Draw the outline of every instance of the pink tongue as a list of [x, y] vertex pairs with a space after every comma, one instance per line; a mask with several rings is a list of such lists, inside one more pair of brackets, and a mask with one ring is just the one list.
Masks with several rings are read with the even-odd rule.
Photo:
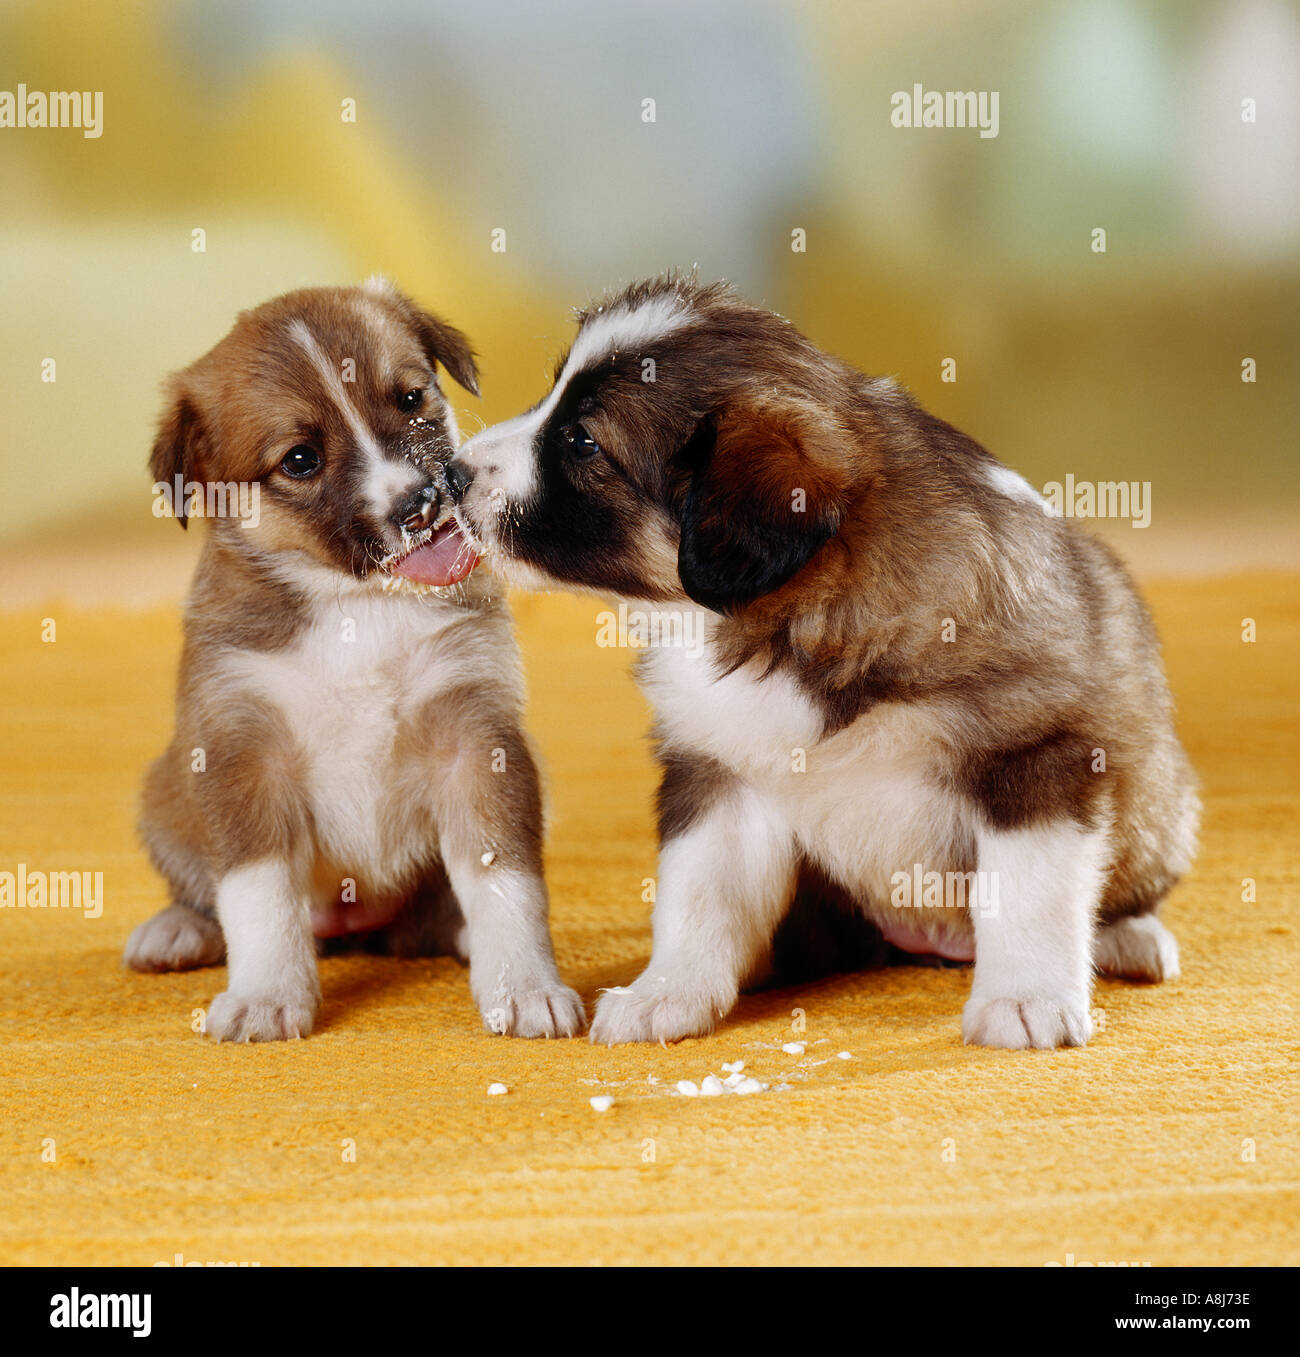
[[452, 520], [439, 529], [430, 541], [415, 550], [391, 567], [392, 574], [426, 585], [446, 586], [456, 583], [468, 576], [478, 562], [479, 557], [461, 532], [456, 522]]

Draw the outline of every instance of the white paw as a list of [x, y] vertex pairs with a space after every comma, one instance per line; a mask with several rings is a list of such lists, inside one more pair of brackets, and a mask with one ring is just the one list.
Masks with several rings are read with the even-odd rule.
[[145, 972], [170, 972], [219, 964], [225, 957], [224, 936], [216, 920], [183, 905], [172, 905], [138, 926], [131, 934], [124, 952], [124, 963], [130, 968]]
[[277, 1041], [305, 1037], [311, 1033], [319, 1001], [314, 995], [292, 997], [281, 995], [242, 995], [227, 991], [216, 996], [208, 1011], [204, 1026], [205, 1033], [218, 1041], [247, 1042]]
[[1093, 959], [1096, 970], [1109, 975], [1152, 982], [1177, 979], [1179, 975], [1179, 948], [1173, 935], [1154, 914], [1121, 919], [1098, 930], [1093, 943]]
[[1053, 1049], [1060, 1046], [1083, 1046], [1092, 1035], [1092, 1022], [1085, 1003], [1039, 997], [978, 999], [973, 996], [964, 1007], [962, 1028], [964, 1043], [1006, 1049]]
[[667, 981], [642, 978], [626, 989], [613, 989], [604, 993], [598, 1002], [591, 1032], [591, 1042], [608, 1045], [636, 1042], [665, 1042], [706, 1035], [712, 1032], [717, 1020], [732, 1006], [720, 1007], [710, 994], [673, 988]]
[[485, 1026], [495, 1034], [531, 1038], [572, 1037], [582, 1032], [587, 1026], [585, 1010], [578, 994], [557, 980], [553, 983], [515, 992], [503, 998], [494, 998], [489, 1004], [481, 1005]]

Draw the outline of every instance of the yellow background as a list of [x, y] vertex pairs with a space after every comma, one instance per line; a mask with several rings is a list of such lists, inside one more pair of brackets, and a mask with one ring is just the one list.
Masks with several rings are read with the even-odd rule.
[[[104, 90], [105, 134], [1, 129], [0, 535], [1, 866], [105, 872], [103, 918], [18, 911], [0, 914], [0, 1261], [30, 1263], [291, 1262], [1041, 1263], [1062, 1261], [1296, 1262], [1296, 702], [1297, 152], [1300, 40], [1293, 8], [1266, 0], [1221, 4], [596, 4], [78, 4], [47, 0], [0, 13], [0, 88]], [[665, 1050], [503, 1042], [484, 1033], [457, 965], [350, 958], [325, 962], [322, 1029], [306, 1043], [229, 1050], [198, 1039], [189, 1018], [221, 988], [222, 971], [141, 978], [117, 962], [128, 931], [165, 901], [132, 833], [139, 773], [168, 737], [181, 596], [200, 536], [152, 519], [145, 463], [162, 377], [215, 343], [238, 310], [291, 287], [385, 274], [469, 333], [482, 357], [484, 399], [455, 394], [468, 430], [535, 401], [571, 332], [567, 309], [637, 275], [694, 264], [786, 314], [818, 342], [871, 371], [890, 373], [1038, 485], [1066, 476], [1152, 482], [1152, 525], [1098, 524], [1142, 574], [1164, 636], [1183, 734], [1206, 787], [1204, 850], [1165, 914], [1183, 946], [1184, 978], [1156, 989], [1101, 983], [1105, 1027], [1085, 1051], [1009, 1054], [960, 1046], [966, 972], [906, 968], [748, 997], [716, 1036]], [[515, 599], [553, 810], [549, 867], [560, 966], [586, 998], [635, 974], [650, 950], [641, 879], [654, 873], [647, 715], [619, 653], [594, 646], [596, 602], [557, 597]], [[1000, 135], [889, 127], [889, 94], [912, 87], [1000, 90]], [[667, 1091], [737, 1059], [780, 1092], [690, 1102]], [[1239, 100], [1255, 91], [1259, 121], [1242, 124]]]

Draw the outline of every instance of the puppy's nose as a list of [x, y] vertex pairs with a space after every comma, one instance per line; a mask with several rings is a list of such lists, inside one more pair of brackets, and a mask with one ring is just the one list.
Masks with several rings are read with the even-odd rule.
[[392, 511], [391, 519], [396, 525], [409, 531], [418, 531], [430, 525], [436, 516], [438, 507], [438, 491], [434, 486], [428, 485], [417, 490], [399, 502]]
[[447, 487], [454, 499], [458, 501], [463, 498], [464, 493], [473, 479], [473, 470], [459, 458], [454, 458], [445, 467], [444, 474]]

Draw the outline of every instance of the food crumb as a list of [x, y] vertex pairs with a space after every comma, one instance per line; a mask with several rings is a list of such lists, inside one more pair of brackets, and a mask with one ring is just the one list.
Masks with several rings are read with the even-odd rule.
[[805, 1051], [805, 1044], [801, 1042], [789, 1042], [783, 1045], [782, 1049], [784, 1053], [792, 1055], [802, 1055]]
[[509, 1090], [506, 1085], [499, 1083], [491, 1083], [486, 1091], [489, 1096], [497, 1096], [507, 1094]]
[[677, 1091], [681, 1096], [694, 1097], [699, 1096], [700, 1091], [698, 1086], [693, 1081], [687, 1080], [680, 1080], [676, 1086]]
[[591, 1097], [589, 1101], [592, 1108], [599, 1112], [604, 1112], [610, 1109], [614, 1103], [613, 1096], [603, 1095]]
[[724, 1071], [730, 1074], [738, 1074], [745, 1069], [745, 1062], [741, 1060], [729, 1063], [725, 1062], [720, 1066]]
[[710, 1074], [701, 1082], [700, 1091], [701, 1096], [720, 1096], [724, 1091], [723, 1083], [714, 1074]]
[[852, 1053], [847, 1051], [842, 1051], [838, 1053], [838, 1058], [842, 1060], [848, 1060], [853, 1058]]

